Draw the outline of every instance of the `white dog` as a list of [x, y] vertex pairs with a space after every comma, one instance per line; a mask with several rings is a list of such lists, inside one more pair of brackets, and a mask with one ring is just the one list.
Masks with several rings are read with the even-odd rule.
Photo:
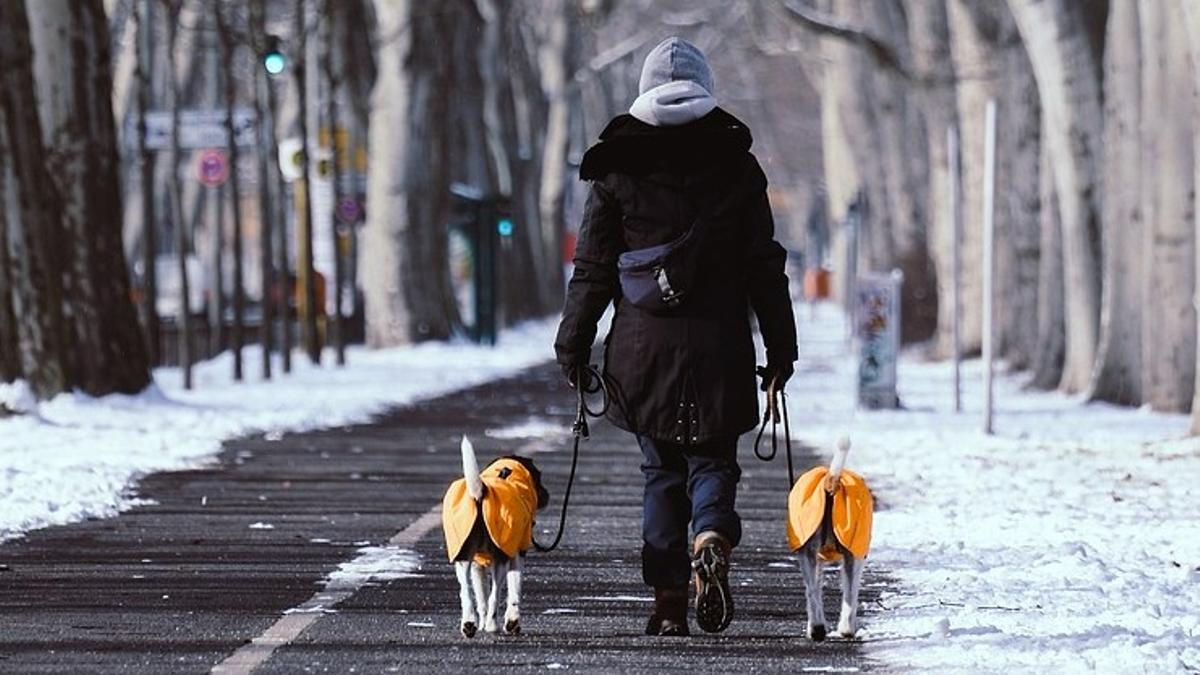
[[[530, 459], [509, 455], [496, 460], [481, 472], [471, 443], [464, 435], [461, 446], [464, 477], [451, 484], [444, 497], [442, 515], [449, 559], [454, 563], [459, 583], [462, 614], [460, 629], [464, 637], [473, 637], [481, 624], [488, 633], [498, 631], [496, 615], [499, 589], [502, 579], [507, 589], [504, 631], [508, 634], [519, 633], [522, 558], [531, 546], [535, 513], [547, 503], [549, 495], [542, 485], [540, 472]], [[490, 574], [490, 593], [485, 597], [485, 581]]]
[[842, 637], [853, 637], [857, 630], [858, 596], [864, 560], [869, 550], [873, 513], [873, 498], [864, 480], [859, 475], [843, 469], [850, 445], [848, 439], [842, 438], [829, 468], [817, 467], [804, 474], [793, 487], [788, 501], [788, 533], [791, 550], [800, 552], [800, 567], [804, 577], [807, 601], [807, 637], [818, 642], [826, 637], [826, 630], [822, 592], [822, 568], [824, 563], [842, 560], [842, 601], [838, 632]]

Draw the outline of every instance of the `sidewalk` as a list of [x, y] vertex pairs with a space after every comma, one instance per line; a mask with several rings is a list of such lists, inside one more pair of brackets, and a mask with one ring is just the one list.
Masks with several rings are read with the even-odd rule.
[[[371, 424], [230, 442], [212, 469], [151, 475], [140, 483], [138, 496], [152, 502], [114, 518], [40, 530], [0, 548], [0, 672], [205, 672], [271, 628], [304, 626], [293, 639], [263, 640], [240, 652], [264, 661], [255, 672], [404, 672], [554, 668], [595, 671], [667, 669], [733, 672], [866, 669], [855, 642], [812, 644], [803, 639], [803, 585], [784, 536], [785, 463], [761, 464], [749, 452], [750, 437], [743, 438], [743, 486], [738, 504], [747, 531], [733, 570], [738, 616], [726, 634], [671, 640], [640, 635], [650, 608], [640, 578], [640, 455], [629, 436], [600, 421], [584, 446], [563, 545], [552, 555], [530, 554], [525, 580], [522, 636], [479, 636], [469, 641], [458, 635], [458, 585], [444, 557], [440, 528], [429, 516], [447, 484], [461, 473], [457, 439], [467, 432], [482, 459], [513, 450], [535, 453], [553, 497], [540, 526], [553, 528], [569, 464], [572, 399], [554, 366], [542, 366], [511, 378], [393, 411]], [[864, 582], [864, 622], [869, 625], [878, 591], [888, 582], [869, 564]], [[347, 588], [336, 605], [313, 598], [330, 574], [355, 557], [329, 588]], [[424, 530], [410, 551], [386, 543]], [[836, 611], [836, 582], [831, 571], [826, 601]], [[796, 466], [805, 468], [818, 460], [800, 450]]]

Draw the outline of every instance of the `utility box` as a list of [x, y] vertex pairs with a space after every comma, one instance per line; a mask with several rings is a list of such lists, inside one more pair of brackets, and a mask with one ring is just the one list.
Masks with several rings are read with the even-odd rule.
[[514, 228], [509, 200], [502, 197], [487, 195], [469, 186], [455, 184], [452, 188], [452, 216], [450, 222], [450, 264], [452, 281], [460, 312], [469, 336], [480, 344], [495, 345], [497, 340], [498, 312], [498, 250], [502, 241], [511, 236]]
[[900, 349], [900, 329], [901, 321], [900, 298], [903, 276], [897, 269], [890, 274], [869, 274], [860, 276], [857, 280], [854, 298], [854, 319], [857, 359], [857, 398], [860, 406], [869, 409], [893, 409], [901, 407], [897, 393], [897, 365]]

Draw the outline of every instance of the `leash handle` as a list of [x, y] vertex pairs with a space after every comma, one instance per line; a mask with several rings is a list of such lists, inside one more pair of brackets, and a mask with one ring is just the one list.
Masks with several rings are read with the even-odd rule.
[[[577, 402], [577, 412], [573, 427], [574, 442], [571, 467], [566, 488], [564, 493], [557, 534], [550, 545], [543, 545], [533, 538], [533, 547], [540, 552], [551, 552], [558, 547], [565, 531], [566, 516], [577, 468], [581, 440], [591, 437], [587, 417], [602, 417], [608, 409], [611, 401], [610, 391], [602, 372], [594, 365], [581, 366], [577, 367], [575, 383], [578, 395]], [[599, 409], [593, 410], [588, 406], [587, 395], [601, 393], [601, 404]]]
[[[777, 428], [782, 419], [784, 429], [784, 437], [790, 490], [795, 481], [793, 459], [790, 435], [790, 424], [788, 414], [786, 394], [783, 387], [778, 387], [777, 375], [768, 386], [766, 394], [766, 408], [753, 448], [755, 456], [762, 461], [768, 462], [773, 461], [777, 454], [778, 448]], [[770, 454], [764, 454], [760, 449], [761, 442], [766, 430], [769, 421], [772, 425]], [[782, 400], [782, 414], [780, 410], [780, 400]]]

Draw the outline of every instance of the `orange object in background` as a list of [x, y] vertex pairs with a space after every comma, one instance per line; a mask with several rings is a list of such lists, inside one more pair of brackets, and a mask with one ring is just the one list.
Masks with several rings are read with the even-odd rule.
[[830, 297], [830, 270], [823, 268], [811, 268], [804, 271], [803, 283], [805, 298], [811, 300], [826, 299]]

